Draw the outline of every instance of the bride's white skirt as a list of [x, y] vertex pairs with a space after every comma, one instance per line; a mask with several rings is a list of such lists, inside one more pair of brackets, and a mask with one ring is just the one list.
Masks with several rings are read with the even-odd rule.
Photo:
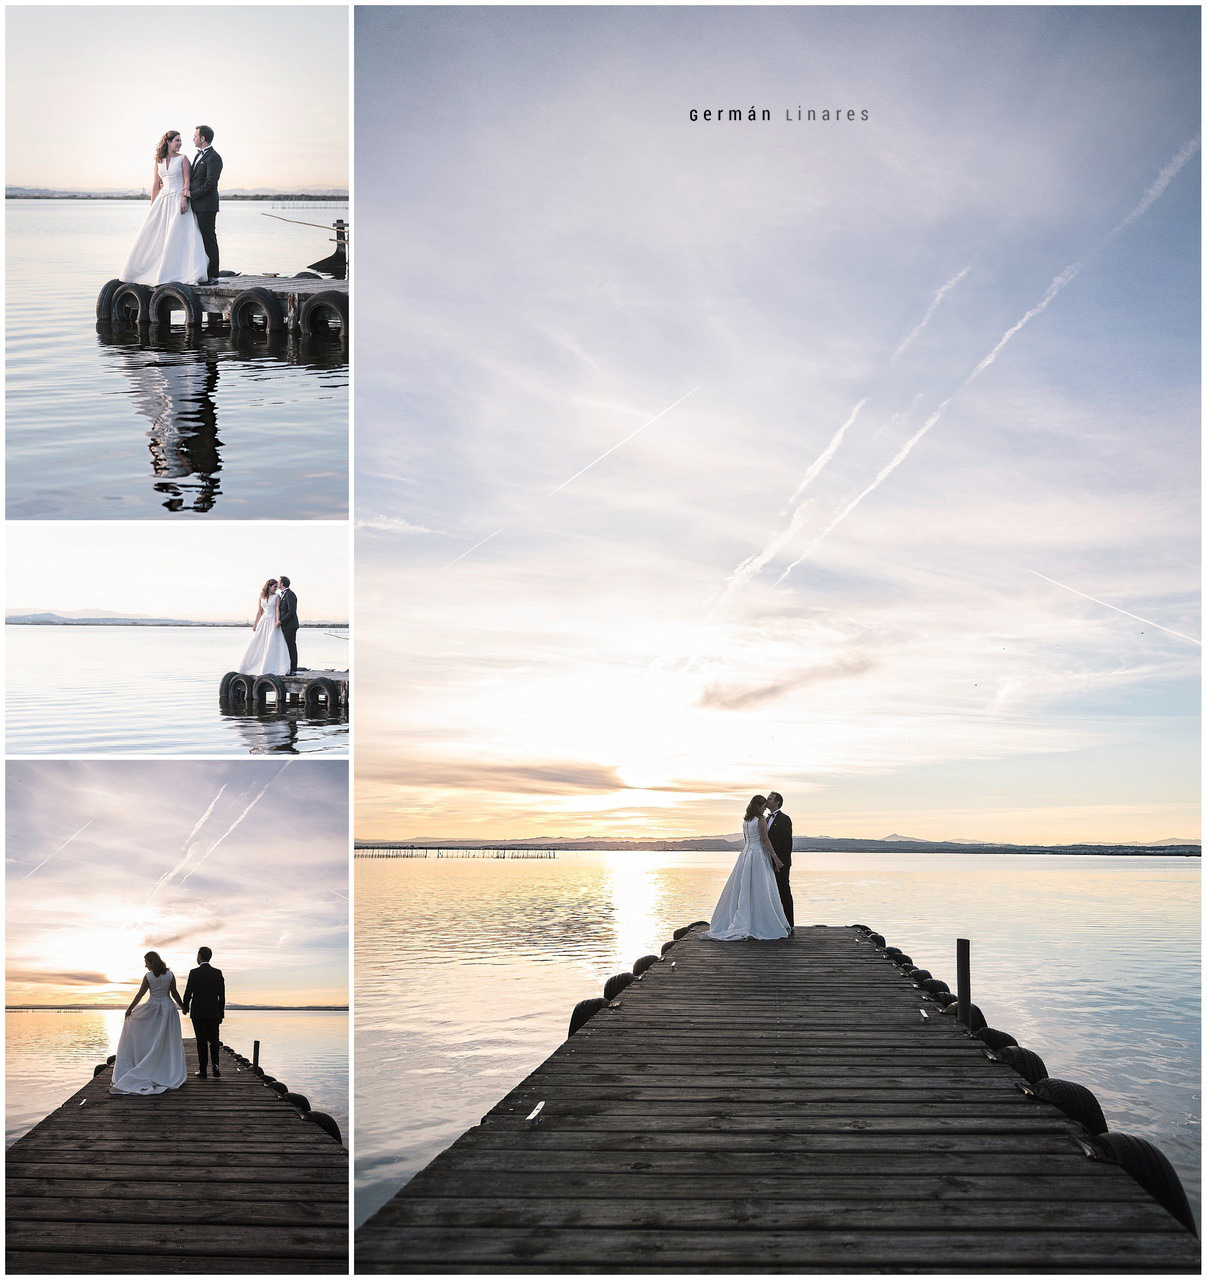
[[287, 675], [290, 669], [290, 659], [287, 645], [281, 629], [270, 621], [270, 614], [266, 612], [262, 616], [249, 645], [237, 670], [243, 674], [256, 675], [272, 674]]
[[787, 937], [790, 930], [783, 908], [770, 859], [761, 846], [747, 844], [740, 854], [712, 914], [709, 931], [703, 937], [724, 941], [733, 941], [745, 939], [774, 939]]
[[171, 1000], [153, 998], [137, 1006], [123, 1024], [115, 1059], [110, 1093], [143, 1095], [160, 1093], [181, 1087], [187, 1078], [179, 1012]]
[[184, 214], [180, 213], [180, 192], [165, 187], [152, 203], [146, 219], [120, 275], [123, 281], [153, 286], [171, 282], [195, 284], [208, 278], [208, 262], [195, 213], [189, 208]]

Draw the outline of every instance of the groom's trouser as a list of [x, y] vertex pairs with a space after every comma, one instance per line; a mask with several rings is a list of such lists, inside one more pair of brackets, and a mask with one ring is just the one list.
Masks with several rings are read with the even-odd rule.
[[219, 250], [216, 234], [216, 224], [217, 210], [212, 211], [200, 212], [195, 213], [208, 261], [208, 278], [213, 279], [219, 275]]
[[791, 869], [789, 865], [775, 872], [776, 881], [785, 915], [790, 927], [795, 927], [793, 900], [789, 880]]
[[290, 661], [290, 674], [296, 672], [298, 665], [298, 659], [296, 641], [297, 629], [288, 629], [282, 628], [282, 634], [287, 646], [288, 653]]
[[214, 1067], [220, 1070], [219, 1049], [219, 1037], [220, 1021], [216, 1019], [194, 1017], [191, 1019], [195, 1035], [200, 1070], [207, 1073], [207, 1050]]

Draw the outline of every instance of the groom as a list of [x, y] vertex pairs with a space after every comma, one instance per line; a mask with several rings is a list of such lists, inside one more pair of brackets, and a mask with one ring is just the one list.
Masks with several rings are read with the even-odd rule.
[[296, 643], [296, 637], [299, 624], [297, 610], [297, 598], [290, 588], [290, 580], [288, 576], [280, 575], [278, 580], [281, 587], [279, 605], [278, 624], [286, 643], [290, 662], [290, 675], [296, 674], [298, 667], [298, 659]]
[[210, 965], [212, 949], [202, 946], [197, 953], [198, 967], [190, 971], [182, 1002], [184, 1014], [191, 1015], [196, 1041], [200, 1070], [195, 1074], [201, 1079], [207, 1079], [207, 1052], [211, 1060], [214, 1078], [220, 1078], [219, 1057], [219, 1030], [225, 1009], [225, 984], [221, 971]]
[[197, 125], [192, 141], [199, 150], [193, 161], [190, 185], [192, 210], [196, 216], [208, 262], [208, 280], [215, 280], [219, 274], [219, 250], [215, 227], [219, 206], [218, 184], [222, 169], [222, 159], [212, 147], [213, 129], [206, 125]]
[[768, 793], [767, 806], [769, 811], [768, 824], [768, 834], [772, 847], [782, 863], [782, 867], [774, 872], [784, 912], [790, 928], [794, 927], [793, 900], [790, 885], [793, 839], [791, 817], [782, 811], [783, 797], [775, 791]]

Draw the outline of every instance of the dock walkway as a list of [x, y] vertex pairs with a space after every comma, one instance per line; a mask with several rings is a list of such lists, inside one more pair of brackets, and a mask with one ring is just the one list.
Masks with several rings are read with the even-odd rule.
[[[1021, 1093], [1015, 1071], [986, 1057], [985, 1046], [920, 996], [908, 979], [852, 928], [813, 926], [782, 942], [713, 943], [692, 932], [587, 1023], [473, 1128], [429, 1165], [357, 1232], [357, 1273], [382, 1272], [1142, 1272], [1199, 1272], [1197, 1240], [1118, 1166], [1088, 1160], [1075, 1137], [1082, 1131], [1055, 1108]], [[526, 1119], [544, 1101], [538, 1122]]]
[[9, 1274], [54, 1273], [347, 1273], [348, 1151], [248, 1070], [224, 1054], [221, 1079], [198, 1080], [195, 1041], [184, 1042], [190, 1078], [179, 1091], [145, 1097], [110, 1096], [110, 1066], [8, 1149], [6, 1164], [6, 1270]]

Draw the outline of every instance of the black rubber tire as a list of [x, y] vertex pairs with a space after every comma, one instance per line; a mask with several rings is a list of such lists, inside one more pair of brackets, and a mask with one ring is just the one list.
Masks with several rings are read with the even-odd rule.
[[320, 695], [325, 695], [326, 699], [325, 713], [332, 716], [337, 712], [339, 703], [338, 692], [334, 682], [324, 677], [318, 677], [308, 682], [304, 688], [303, 701], [306, 714], [310, 715], [317, 714], [323, 703]]
[[699, 926], [708, 927], [710, 922], [706, 921], [695, 921], [688, 925], [677, 929], [673, 933], [673, 940], [677, 941], [684, 937], [691, 930]]
[[639, 976], [659, 961], [659, 957], [651, 954], [641, 956], [638, 960], [634, 962], [632, 970], [635, 976]]
[[124, 283], [119, 279], [110, 279], [102, 288], [98, 296], [96, 304], [96, 319], [98, 323], [107, 324], [112, 324], [112, 296], [117, 287]]
[[338, 1143], [342, 1145], [342, 1137], [337, 1122], [328, 1114], [312, 1110], [305, 1115], [304, 1119], [315, 1124], [334, 1139]]
[[106, 1060], [106, 1066], [110, 1066], [114, 1064], [116, 1059], [116, 1055], [109, 1055]]
[[150, 320], [152, 324], [170, 325], [173, 311], [183, 311], [185, 328], [191, 332], [199, 328], [204, 320], [199, 298], [191, 286], [181, 282], [170, 282], [156, 287], [150, 298]]
[[230, 688], [232, 680], [240, 674], [237, 672], [232, 671], [225, 674], [220, 681], [219, 694], [220, 700], [228, 700], [230, 697]]
[[888, 946], [884, 948], [886, 955], [895, 961], [903, 954], [901, 948], [894, 946]]
[[239, 673], [234, 673], [228, 685], [228, 697], [231, 703], [251, 703], [255, 677]]
[[333, 334], [332, 320], [336, 321], [334, 332], [342, 338], [347, 338], [349, 330], [348, 297], [342, 291], [324, 290], [311, 295], [303, 301], [299, 314], [299, 325], [304, 334], [312, 336]]
[[634, 981], [634, 975], [630, 971], [614, 975], [607, 980], [603, 989], [603, 996], [606, 1002], [614, 999], [629, 985]]
[[1174, 1217], [1197, 1236], [1197, 1229], [1194, 1218], [1178, 1175], [1162, 1152], [1146, 1140], [1122, 1133], [1107, 1132], [1094, 1138], [1091, 1144], [1103, 1158], [1121, 1167]]
[[279, 300], [270, 290], [256, 287], [244, 291], [236, 296], [230, 306], [229, 323], [232, 331], [256, 328], [256, 316], [263, 316], [265, 330], [270, 333], [284, 332], [286, 325], [284, 311]]
[[1032, 1085], [1047, 1077], [1049, 1073], [1041, 1057], [1032, 1051], [1017, 1045], [1008, 1045], [995, 1052], [998, 1059], [1010, 1066]]
[[662, 944], [660, 951], [662, 956], [665, 956], [670, 949], [672, 949], [675, 944], [675, 940], [670, 940]]
[[149, 306], [152, 293], [151, 288], [145, 285], [122, 282], [113, 290], [110, 301], [110, 322], [116, 326], [131, 326], [142, 327], [149, 326], [150, 320]]
[[574, 1035], [588, 1020], [607, 1005], [607, 1000], [599, 997], [578, 1001], [571, 1014], [567, 1038]]
[[871, 931], [870, 927], [865, 924], [856, 924], [850, 927], [866, 935], [870, 933]]
[[275, 709], [279, 712], [285, 708], [286, 692], [285, 685], [281, 677], [273, 674], [266, 674], [255, 678], [252, 690], [252, 701], [257, 710], [267, 706], [267, 691], [272, 690], [276, 698]]
[[305, 1096], [292, 1092], [286, 1092], [281, 1095], [282, 1100], [292, 1105], [300, 1111], [303, 1115], [311, 1110], [309, 1101]]
[[[987, 1026], [987, 1021], [978, 1006], [972, 1003], [969, 1007], [970, 1024], [968, 1028], [971, 1035], [975, 1036], [979, 1031]], [[957, 999], [948, 1004], [941, 1010], [942, 1014], [958, 1017], [959, 1013], [959, 1004]]]
[[936, 1002], [945, 1008], [958, 1000], [957, 995], [949, 990], [944, 989], [934, 992], [933, 997]]
[[933, 975], [927, 970], [915, 967], [907, 971], [907, 976], [917, 985], [931, 978]]
[[1033, 1084], [1035, 1096], [1051, 1103], [1071, 1119], [1082, 1125], [1092, 1136], [1105, 1133], [1108, 1127], [1099, 1102], [1089, 1089], [1076, 1083], [1046, 1076]]
[[1017, 1046], [1018, 1042], [1013, 1036], [1006, 1032], [986, 1026], [978, 1030], [974, 1034], [975, 1038], [982, 1040], [991, 1051], [995, 1052], [1007, 1046]]
[[911, 957], [903, 953], [894, 957], [894, 961], [898, 966], [907, 971], [913, 967], [913, 961]]
[[283, 1096], [289, 1093], [288, 1086], [276, 1079], [271, 1086], [277, 1094]]
[[885, 939], [883, 935], [873, 932], [871, 932], [867, 935], [869, 940], [878, 947], [883, 947], [885, 944]]
[[923, 989], [932, 994], [936, 994], [940, 992], [951, 992], [948, 984], [942, 980], [933, 977], [925, 979], [918, 985]]
[[93, 1077], [94, 1078], [100, 1074], [108, 1068], [108, 1063], [101, 1063], [94, 1066]]

